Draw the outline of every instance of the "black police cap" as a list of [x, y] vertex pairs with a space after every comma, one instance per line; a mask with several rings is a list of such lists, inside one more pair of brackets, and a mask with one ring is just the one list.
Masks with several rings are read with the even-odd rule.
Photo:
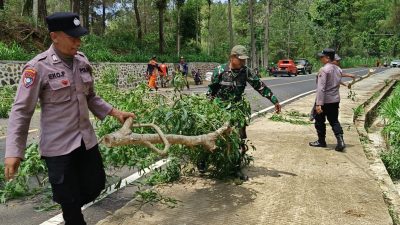
[[334, 60], [335, 54], [335, 50], [330, 48], [327, 48], [322, 51], [323, 52], [318, 53], [318, 57], [328, 56], [331, 60]]
[[80, 25], [79, 15], [75, 13], [67, 12], [58, 12], [53, 14], [46, 17], [46, 21], [48, 25], [48, 28], [49, 32], [62, 31], [70, 36], [75, 37], [80, 37], [85, 35], [88, 34], [88, 30]]

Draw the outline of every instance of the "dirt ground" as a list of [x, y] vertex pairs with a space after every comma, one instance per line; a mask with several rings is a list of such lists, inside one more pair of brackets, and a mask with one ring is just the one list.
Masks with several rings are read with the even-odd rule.
[[[327, 142], [328, 148], [312, 148], [308, 146], [308, 141], [314, 141], [316, 137], [315, 130], [312, 124], [306, 125], [297, 125], [281, 122], [274, 122], [269, 119], [270, 114], [256, 120], [248, 127], [248, 137], [258, 149], [250, 153], [255, 157], [254, 164], [247, 169], [250, 180], [240, 185], [229, 182], [217, 181], [199, 177], [184, 177], [180, 182], [155, 188], [164, 196], [173, 198], [179, 201], [175, 208], [170, 208], [163, 204], [158, 203], [141, 205], [138, 201], [133, 200], [115, 213], [104, 220], [97, 225], [164, 224], [263, 224], [279, 225], [284, 224], [307, 224], [385, 225], [393, 223], [383, 199], [383, 194], [370, 168], [366, 158], [356, 130], [352, 122], [352, 109], [356, 106], [354, 102], [347, 98], [347, 90], [342, 88], [341, 92], [342, 98], [340, 120], [344, 129], [347, 151], [343, 153], [334, 151], [336, 141], [328, 125]], [[362, 81], [354, 87], [359, 101], [368, 98], [383, 84], [384, 80], [394, 74], [387, 74], [362, 85]], [[301, 113], [308, 114], [314, 101], [315, 95], [310, 95], [285, 106], [284, 111], [296, 110]], [[363, 88], [357, 91], [357, 86]], [[368, 84], [369, 88], [365, 89]]]

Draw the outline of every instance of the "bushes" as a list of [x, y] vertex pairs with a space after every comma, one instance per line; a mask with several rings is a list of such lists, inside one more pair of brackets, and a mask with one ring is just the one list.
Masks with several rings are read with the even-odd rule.
[[5, 43], [0, 42], [0, 60], [14, 60], [27, 61], [33, 57], [35, 55], [32, 53], [28, 53], [19, 45], [14, 42], [10, 45], [6, 45]]
[[8, 118], [14, 99], [17, 87], [15, 86], [3, 86], [5, 87], [0, 87], [0, 118]]
[[400, 179], [400, 85], [397, 85], [392, 94], [380, 107], [380, 115], [385, 118], [386, 124], [383, 130], [383, 134], [387, 142], [390, 147], [389, 151], [382, 153], [381, 157], [388, 171], [392, 178]]

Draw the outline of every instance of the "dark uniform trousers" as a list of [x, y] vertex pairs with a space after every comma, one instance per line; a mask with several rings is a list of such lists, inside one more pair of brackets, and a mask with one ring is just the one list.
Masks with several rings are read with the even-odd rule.
[[52, 188], [53, 196], [53, 200], [61, 205], [65, 222], [66, 225], [86, 225], [81, 211], [81, 207], [86, 204], [95, 200], [105, 187], [105, 172], [100, 153], [97, 145], [87, 151], [82, 140], [81, 146], [70, 153], [66, 155], [51, 157], [43, 157], [47, 165], [49, 178]]
[[315, 127], [317, 131], [318, 137], [320, 142], [325, 142], [326, 132], [326, 127], [325, 122], [327, 117], [329, 124], [330, 124], [335, 135], [336, 136], [342, 134], [343, 134], [343, 132], [342, 128], [338, 119], [339, 113], [339, 102], [335, 103], [330, 103], [324, 104], [322, 107], [322, 111], [324, 111], [320, 114], [316, 114], [315, 117]]

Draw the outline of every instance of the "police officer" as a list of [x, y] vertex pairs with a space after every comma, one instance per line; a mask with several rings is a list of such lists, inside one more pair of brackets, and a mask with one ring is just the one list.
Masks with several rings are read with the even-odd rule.
[[136, 117], [133, 113], [122, 112], [116, 109], [96, 95], [94, 89], [91, 65], [85, 55], [78, 51], [81, 43], [80, 37], [88, 33], [87, 29], [80, 25], [79, 15], [73, 13], [56, 13], [46, 17], [52, 43], [48, 50], [38, 55], [25, 65], [11, 112], [8, 125], [5, 159], [5, 175], [6, 179], [12, 179], [17, 171], [21, 161], [24, 157], [24, 150], [26, 146], [29, 124], [38, 100], [40, 100], [41, 112], [40, 131], [40, 154], [47, 164], [49, 178], [52, 188], [54, 201], [61, 205], [66, 225], [77, 225], [86, 224], [80, 209], [83, 205], [96, 199], [105, 186], [105, 173], [94, 130], [89, 119], [89, 109], [98, 119], [103, 119], [108, 115], [114, 116], [122, 123], [127, 117]]
[[[274, 96], [272, 92], [246, 65], [246, 59], [248, 59], [247, 49], [241, 45], [237, 45], [232, 48], [230, 55], [229, 62], [218, 66], [214, 71], [208, 93], [211, 98], [217, 98], [225, 102], [239, 102], [244, 103], [244, 96], [243, 96], [247, 82], [260, 94], [270, 100], [275, 106], [275, 112], [280, 113], [281, 109], [281, 105], [279, 104], [278, 99]], [[242, 155], [245, 153], [246, 149], [244, 144], [247, 137], [246, 130], [246, 125], [239, 128], [239, 133], [242, 140], [241, 149]], [[239, 167], [236, 175], [243, 180], [248, 178], [242, 174]], [[200, 170], [203, 165], [200, 164]]]
[[344, 151], [346, 146], [343, 139], [343, 130], [338, 119], [340, 96], [339, 92], [341, 77], [341, 72], [340, 68], [332, 63], [335, 58], [335, 51], [329, 48], [324, 50], [318, 54], [320, 61], [325, 65], [320, 70], [317, 76], [317, 86], [314, 119], [315, 117], [315, 126], [318, 136], [318, 140], [308, 144], [313, 147], [325, 147], [327, 146], [325, 138], [326, 136], [326, 127], [325, 122], [327, 118], [337, 139], [337, 145], [335, 148], [336, 151]]

